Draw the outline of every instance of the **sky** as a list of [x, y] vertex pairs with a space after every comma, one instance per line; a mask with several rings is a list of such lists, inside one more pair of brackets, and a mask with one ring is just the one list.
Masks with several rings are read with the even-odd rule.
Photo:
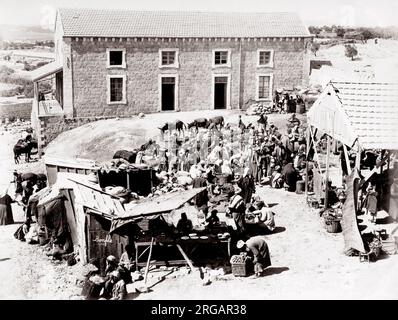
[[256, 12], [282, 12], [291, 11], [298, 12], [307, 25], [337, 25], [359, 27], [363, 26], [373, 27], [398, 26], [398, 19], [395, 18], [398, 11], [398, 0], [271, 0], [143, 0], [24, 0], [0, 0], [0, 24], [23, 25], [40, 25], [45, 28], [51, 29], [53, 24], [55, 8], [60, 7], [110, 8], [121, 9], [144, 10], [217, 11]]

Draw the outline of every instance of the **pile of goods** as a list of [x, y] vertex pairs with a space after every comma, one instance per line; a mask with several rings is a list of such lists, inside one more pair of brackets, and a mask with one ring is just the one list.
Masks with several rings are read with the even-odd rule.
[[376, 258], [377, 259], [381, 252], [382, 247], [382, 243], [376, 236], [369, 244], [369, 251], [373, 254], [374, 258]]
[[139, 169], [143, 169], [147, 168], [147, 165], [143, 164], [138, 164], [130, 163], [130, 162], [126, 160], [121, 158], [116, 158], [118, 159], [113, 159], [109, 161], [102, 163], [100, 169], [101, 173], [105, 173], [104, 172], [108, 173], [111, 171], [115, 171], [117, 172], [122, 171], [126, 171]]
[[246, 111], [246, 114], [249, 115], [257, 115], [274, 113], [279, 112], [279, 108], [274, 107], [274, 104], [271, 102], [261, 103], [263, 102], [256, 102], [258, 103], [254, 103], [250, 104]]
[[251, 265], [251, 260], [244, 251], [239, 255], [233, 255], [230, 260], [231, 265], [232, 273], [235, 276], [240, 276], [244, 277], [248, 276], [251, 271], [252, 263]]

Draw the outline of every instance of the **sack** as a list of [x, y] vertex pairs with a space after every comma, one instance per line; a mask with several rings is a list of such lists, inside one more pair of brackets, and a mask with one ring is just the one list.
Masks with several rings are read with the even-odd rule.
[[23, 229], [24, 224], [22, 224], [22, 225], [18, 227], [18, 228], [14, 234], [14, 237], [19, 240], [21, 241], [25, 241], [25, 235]]

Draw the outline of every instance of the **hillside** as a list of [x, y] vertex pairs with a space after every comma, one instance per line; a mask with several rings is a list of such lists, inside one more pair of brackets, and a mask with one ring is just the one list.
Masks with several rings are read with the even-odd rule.
[[372, 39], [365, 44], [356, 43], [358, 54], [354, 61], [345, 56], [345, 49], [342, 44], [326, 48], [323, 45], [316, 56], [312, 56], [311, 59], [330, 60], [333, 66], [324, 66], [319, 70], [313, 70], [310, 79], [311, 84], [319, 84], [323, 85], [331, 80], [350, 81], [364, 81], [387, 82], [398, 82], [398, 40], [393, 40], [379, 39], [377, 45]]
[[4, 25], [0, 25], [0, 39], [10, 41], [38, 41], [53, 40], [54, 36], [53, 31], [44, 29], [39, 26], [24, 26]]

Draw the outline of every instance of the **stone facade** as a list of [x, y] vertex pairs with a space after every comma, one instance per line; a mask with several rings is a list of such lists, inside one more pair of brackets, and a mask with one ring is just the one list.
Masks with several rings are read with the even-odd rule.
[[[129, 116], [141, 112], [148, 113], [160, 111], [159, 74], [176, 75], [178, 79], [178, 106], [181, 111], [213, 109], [213, 76], [218, 74], [230, 76], [230, 108], [235, 109], [242, 108], [248, 100], [256, 100], [258, 74], [273, 74], [272, 92], [278, 88], [291, 88], [308, 84], [309, 66], [306, 49], [311, 38], [269, 38], [253, 40], [227, 39], [196, 39], [174, 40], [146, 39], [142, 42], [129, 39], [110, 38], [101, 40], [85, 38], [64, 38], [62, 47], [64, 71], [64, 106], [65, 114], [72, 117], [119, 116]], [[107, 104], [107, 75], [126, 75], [127, 104]], [[159, 49], [176, 48], [179, 52], [179, 68], [159, 68]], [[107, 68], [107, 48], [126, 50], [126, 68]], [[231, 49], [231, 67], [212, 67], [214, 49]], [[273, 67], [257, 67], [258, 49], [274, 50]]]

